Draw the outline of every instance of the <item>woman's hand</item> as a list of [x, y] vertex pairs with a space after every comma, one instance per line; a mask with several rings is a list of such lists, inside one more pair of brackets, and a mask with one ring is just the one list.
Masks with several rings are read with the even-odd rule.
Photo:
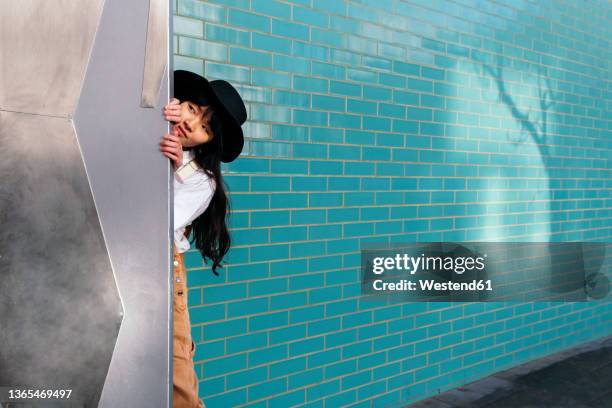
[[174, 166], [174, 170], [178, 169], [182, 165], [183, 157], [183, 153], [182, 144], [178, 136], [173, 133], [168, 133], [163, 136], [162, 141], [160, 141], [160, 149], [164, 155], [173, 161]]
[[181, 117], [181, 109], [180, 102], [177, 98], [172, 98], [168, 104], [164, 108], [164, 115], [167, 121], [174, 122], [176, 123], [180, 121]]

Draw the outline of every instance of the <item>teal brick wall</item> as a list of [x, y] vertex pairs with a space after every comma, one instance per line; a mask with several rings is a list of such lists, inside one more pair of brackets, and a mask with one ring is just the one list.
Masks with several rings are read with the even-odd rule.
[[612, 6], [605, 1], [517, 1], [281, 0], [176, 0], [174, 23], [174, 66], [233, 83], [247, 102], [249, 115], [243, 156], [224, 168], [232, 202], [231, 231], [234, 242], [225, 271], [216, 278], [194, 250], [187, 252], [190, 310], [197, 350], [195, 358], [201, 394], [208, 407], [366, 407], [401, 406], [564, 348], [612, 333], [612, 307], [609, 301], [578, 303], [411, 303], [383, 305], [359, 299], [359, 244], [369, 241], [608, 241], [612, 240], [611, 35]]

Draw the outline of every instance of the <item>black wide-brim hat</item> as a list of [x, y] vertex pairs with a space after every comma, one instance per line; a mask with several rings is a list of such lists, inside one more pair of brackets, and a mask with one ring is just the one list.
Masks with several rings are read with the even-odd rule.
[[231, 162], [239, 156], [244, 146], [244, 138], [241, 126], [247, 119], [247, 112], [243, 100], [235, 88], [228, 82], [224, 80], [217, 80], [209, 81], [205, 78], [192, 72], [183, 70], [174, 70], [174, 97], [182, 102], [188, 100], [199, 105], [211, 105], [220, 116], [223, 130], [221, 161], [227, 163]]

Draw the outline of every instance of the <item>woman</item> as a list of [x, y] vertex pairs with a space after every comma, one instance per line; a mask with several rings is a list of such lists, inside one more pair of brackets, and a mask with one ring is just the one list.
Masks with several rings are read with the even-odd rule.
[[[242, 150], [244, 142], [241, 126], [248, 118], [243, 100], [232, 85], [223, 80], [209, 81], [199, 75], [187, 71], [177, 70], [174, 74], [174, 97], [164, 109], [164, 115], [172, 124], [172, 133], [164, 135], [159, 146], [164, 155], [172, 160], [174, 169], [174, 305], [173, 408], [205, 407], [198, 396], [198, 382], [193, 363], [195, 345], [191, 337], [191, 328], [187, 306], [187, 285], [184, 261], [184, 254], [193, 242], [205, 260], [212, 260], [212, 272], [219, 276], [217, 270], [230, 247], [231, 242], [226, 223], [226, 215], [229, 210], [229, 205], [220, 168], [222, 162], [230, 162], [236, 159]], [[189, 234], [193, 231], [193, 239], [188, 241]]]

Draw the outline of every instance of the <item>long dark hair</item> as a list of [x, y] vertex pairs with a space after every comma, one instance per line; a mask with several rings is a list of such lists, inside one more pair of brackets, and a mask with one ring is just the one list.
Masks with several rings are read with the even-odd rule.
[[223, 129], [221, 125], [221, 117], [216, 109], [210, 119], [210, 126], [214, 137], [208, 142], [193, 147], [196, 161], [200, 166], [214, 180], [216, 187], [208, 208], [192, 222], [190, 231], [193, 235], [189, 242], [195, 245], [202, 255], [207, 264], [207, 259], [212, 261], [212, 271], [216, 276], [220, 274], [215, 270], [219, 267], [223, 268], [221, 261], [229, 250], [231, 245], [231, 239], [226, 222], [226, 217], [229, 217], [230, 203], [226, 193], [226, 188], [221, 171], [221, 158]]

